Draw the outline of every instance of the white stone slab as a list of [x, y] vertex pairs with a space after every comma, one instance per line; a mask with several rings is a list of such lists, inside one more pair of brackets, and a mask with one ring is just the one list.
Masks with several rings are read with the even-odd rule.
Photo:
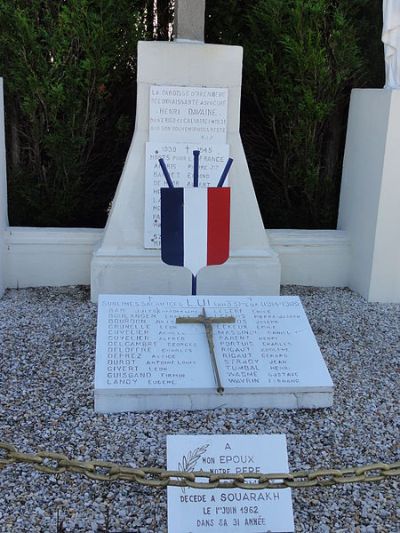
[[227, 134], [228, 88], [165, 86], [151, 85], [150, 93], [149, 141], [171, 142], [216, 143], [225, 143]]
[[[229, 156], [229, 144], [216, 144], [172, 143], [151, 142], [146, 144], [145, 191], [145, 207], [144, 244], [145, 248], [160, 249], [160, 188], [167, 185], [158, 160], [162, 157], [165, 161], [174, 184], [177, 187], [193, 187], [193, 150], [200, 150], [199, 167], [199, 187], [216, 187]], [[224, 185], [229, 185], [227, 179]]]
[[[95, 410], [101, 412], [114, 412], [155, 409], [199, 409], [221, 407], [326, 407], [332, 405], [333, 384], [300, 301], [298, 297], [224, 296], [167, 296], [101, 295], [99, 299], [97, 335], [95, 393]], [[208, 316], [235, 316], [235, 324], [213, 325], [215, 350], [222, 383], [225, 389], [223, 394], [217, 393], [204, 326], [200, 324], [176, 324], [176, 318], [182, 316], [198, 316], [204, 308]]]
[[[290, 533], [294, 531], [293, 511], [290, 489], [263, 490], [221, 489], [199, 490], [190, 488], [168, 487], [168, 533], [200, 532], [205, 533], [223, 532], [256, 533], [269, 531]], [[169, 470], [203, 471], [212, 471], [216, 473], [288, 473], [288, 465], [285, 434], [274, 435], [179, 435], [167, 436], [167, 466]], [[198, 481], [206, 481], [203, 477]]]

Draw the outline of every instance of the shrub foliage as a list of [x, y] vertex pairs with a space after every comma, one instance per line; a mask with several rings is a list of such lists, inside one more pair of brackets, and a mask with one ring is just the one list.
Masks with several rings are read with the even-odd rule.
[[138, 37], [144, 35], [144, 26], [140, 16], [139, 3], [131, 0], [119, 0], [117, 10], [114, 0], [18, 0], [6, 1], [0, 2], [0, 25], [1, 73], [5, 79], [6, 91], [9, 158], [9, 185], [11, 222], [15, 224], [58, 225], [90, 224], [99, 220], [96, 210], [105, 211], [99, 200], [109, 189], [109, 183], [120, 169], [132, 129], [129, 118], [135, 69], [135, 50]]
[[[229, 43], [241, 43], [244, 47], [244, 79], [242, 113], [242, 134], [251, 171], [266, 227], [335, 228], [349, 94], [352, 87], [366, 84], [370, 69], [366, 55], [363, 30], [380, 25], [379, 16], [374, 20], [375, 11], [367, 13], [364, 1], [318, 0], [254, 0], [250, 1], [228, 0], [229, 26], [225, 27], [220, 6], [214, 5], [208, 25], [209, 38]], [[380, 50], [379, 36], [374, 32], [377, 44], [371, 48]]]

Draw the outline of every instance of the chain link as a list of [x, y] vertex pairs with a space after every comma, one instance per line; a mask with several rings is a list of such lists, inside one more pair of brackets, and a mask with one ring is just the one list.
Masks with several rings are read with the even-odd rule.
[[38, 471], [48, 474], [61, 474], [67, 472], [71, 472], [83, 475], [90, 479], [98, 481], [127, 481], [154, 488], [170, 486], [203, 489], [225, 489], [236, 488], [252, 490], [315, 487], [325, 487], [339, 484], [369, 482], [377, 482], [395, 476], [400, 476], [400, 461], [391, 464], [381, 463], [370, 464], [358, 467], [340, 469], [323, 469], [302, 471], [287, 473], [216, 474], [204, 471], [170, 471], [160, 468], [147, 467], [143, 468], [135, 468], [123, 466], [110, 462], [98, 460], [87, 461], [71, 460], [64, 454], [45, 451], [41, 451], [36, 454], [21, 453], [11, 444], [0, 441], [0, 470], [12, 464], [24, 463], [28, 464]]

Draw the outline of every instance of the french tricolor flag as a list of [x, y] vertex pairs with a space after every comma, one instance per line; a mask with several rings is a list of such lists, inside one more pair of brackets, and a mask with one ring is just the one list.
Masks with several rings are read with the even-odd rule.
[[195, 277], [200, 269], [206, 266], [223, 264], [229, 256], [230, 210], [230, 187], [201, 188], [194, 187], [192, 188], [161, 188], [161, 254], [163, 262], [169, 265], [182, 266], [188, 268]]

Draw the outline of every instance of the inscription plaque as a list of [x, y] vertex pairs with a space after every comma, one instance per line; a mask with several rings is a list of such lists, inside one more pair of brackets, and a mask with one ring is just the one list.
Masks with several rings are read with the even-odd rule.
[[[236, 531], [240, 533], [281, 532], [289, 533], [294, 531], [293, 513], [290, 489], [269, 490], [217, 489], [201, 489], [168, 487], [168, 533], [184, 533], [197, 531], [207, 533], [222, 532], [231, 533]], [[179, 435], [167, 436], [167, 469], [172, 470], [199, 471], [201, 470], [227, 474], [283, 473], [288, 473], [288, 465], [285, 434], [273, 435]]]
[[[169, 296], [103, 295], [99, 297], [97, 339], [95, 391], [96, 410], [106, 412], [160, 408], [200, 408], [224, 406], [241, 407], [325, 407], [332, 404], [333, 384], [300, 301], [298, 297], [214, 296]], [[176, 318], [182, 316], [198, 316], [204, 307], [208, 316], [234, 316], [235, 324], [214, 324], [215, 356], [224, 392], [217, 395], [206, 335], [202, 324], [176, 324]]]
[[226, 143], [228, 88], [189, 87], [177, 86], [154, 86], [150, 87], [149, 141], [189, 142], [198, 143]]

